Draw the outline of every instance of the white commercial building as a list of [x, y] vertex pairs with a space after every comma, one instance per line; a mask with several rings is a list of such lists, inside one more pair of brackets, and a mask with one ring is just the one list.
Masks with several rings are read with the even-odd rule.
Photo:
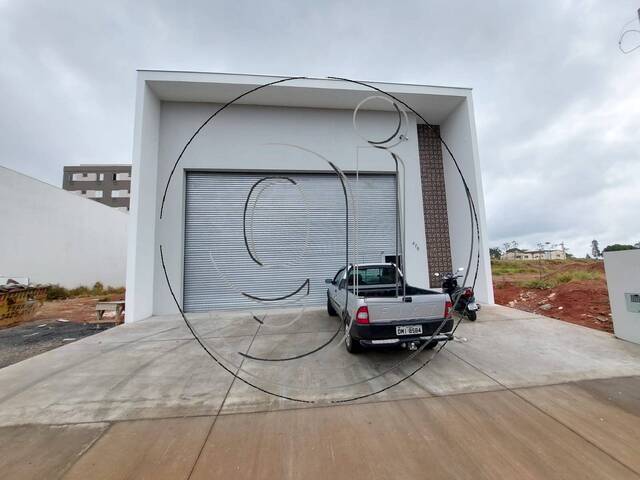
[[126, 271], [127, 237], [128, 214], [116, 210], [6, 168], [0, 166], [0, 224], [2, 228], [0, 236], [0, 278], [28, 278], [31, 283], [49, 283], [71, 288], [82, 286], [90, 286], [99, 281], [106, 286], [121, 287], [125, 285]]
[[[254, 307], [256, 298], [264, 299], [262, 305], [317, 305], [326, 303], [325, 278], [331, 277], [345, 262], [346, 223], [349, 223], [349, 263], [391, 261], [398, 252], [409, 283], [419, 287], [440, 287], [434, 273], [467, 266], [472, 239], [474, 252], [468, 283], [476, 276], [476, 252], [481, 251], [475, 291], [480, 302], [493, 303], [493, 295], [471, 89], [380, 83], [361, 84], [343, 80], [180, 72], [140, 71], [138, 77], [132, 181], [132, 196], [127, 278], [127, 321], [177, 312], [169, 284], [178, 304], [187, 312]], [[440, 136], [455, 156], [472, 196], [480, 229], [480, 243], [472, 232], [469, 206], [461, 177]], [[345, 215], [344, 174], [350, 215]], [[427, 126], [407, 105], [419, 113], [432, 126]], [[397, 240], [397, 231], [405, 231], [404, 239]], [[396, 228], [397, 217], [404, 228]]]

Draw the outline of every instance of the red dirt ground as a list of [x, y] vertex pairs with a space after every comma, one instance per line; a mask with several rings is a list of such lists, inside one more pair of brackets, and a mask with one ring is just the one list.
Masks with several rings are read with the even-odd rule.
[[[537, 289], [525, 288], [517, 284], [513, 275], [508, 280], [503, 277], [494, 277], [494, 291], [496, 303], [507, 306], [612, 333], [613, 329], [606, 282], [604, 278], [595, 280], [575, 281], [546, 289]], [[603, 264], [594, 264], [584, 267], [589, 270], [603, 270]]]
[[[79, 297], [62, 300], [46, 301], [32, 320], [62, 319], [77, 323], [93, 322], [96, 318], [95, 307], [98, 301], [104, 299], [109, 301], [124, 300], [124, 294], [114, 294], [112, 295], [107, 295], [87, 297]], [[109, 313], [105, 313], [105, 320]]]
[[0, 329], [0, 368], [16, 363], [36, 355], [108, 329], [115, 325], [115, 312], [105, 312], [104, 323], [96, 323], [95, 306], [99, 300], [122, 300], [125, 294], [73, 298], [64, 300], [50, 301], [45, 302], [33, 319], [15, 325]]

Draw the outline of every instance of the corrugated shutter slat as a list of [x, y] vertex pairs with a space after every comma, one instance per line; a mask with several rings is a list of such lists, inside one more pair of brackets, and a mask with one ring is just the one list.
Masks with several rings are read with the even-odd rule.
[[[187, 172], [184, 272], [184, 307], [186, 312], [197, 312], [223, 308], [278, 307], [294, 303], [295, 299], [280, 302], [258, 303], [243, 296], [241, 292], [264, 298], [276, 298], [293, 292], [308, 278], [310, 282], [310, 293], [305, 305], [320, 305], [326, 303], [326, 286], [323, 279], [332, 277], [345, 261], [345, 208], [341, 184], [335, 174], [288, 174]], [[350, 262], [356, 262], [355, 252], [360, 263], [382, 261], [385, 255], [393, 255], [395, 251], [395, 176], [367, 174], [349, 177], [352, 191], [357, 197], [358, 242], [355, 241], [356, 226], [354, 212], [350, 212]], [[253, 241], [257, 256], [266, 266], [262, 267], [252, 260], [246, 250], [243, 237], [243, 213], [245, 201], [253, 184], [266, 176], [286, 176], [296, 181], [300, 189], [285, 181], [263, 182], [253, 190], [250, 206], [258, 199], [253, 215]], [[250, 238], [251, 212], [250, 208], [247, 217], [247, 233]], [[301, 300], [302, 293], [294, 297]]]

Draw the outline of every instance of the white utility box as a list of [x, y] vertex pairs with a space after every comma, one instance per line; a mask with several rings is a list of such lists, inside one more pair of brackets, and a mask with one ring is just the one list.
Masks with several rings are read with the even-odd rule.
[[625, 293], [627, 311], [634, 313], [640, 313], [640, 293]]
[[640, 344], [640, 249], [629, 250], [604, 253], [604, 259], [607, 282], [615, 335], [621, 339]]

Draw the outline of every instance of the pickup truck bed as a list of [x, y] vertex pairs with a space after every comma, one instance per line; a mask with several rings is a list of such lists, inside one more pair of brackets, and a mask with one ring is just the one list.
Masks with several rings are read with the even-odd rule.
[[[405, 292], [403, 291], [401, 283], [396, 291], [395, 286], [391, 287], [374, 287], [360, 286], [356, 291], [356, 295], [363, 298], [396, 297], [397, 294], [402, 295], [405, 293], [407, 296], [436, 294], [440, 293], [433, 290], [422, 289], [407, 285]], [[354, 287], [349, 287], [350, 292], [354, 291]]]

